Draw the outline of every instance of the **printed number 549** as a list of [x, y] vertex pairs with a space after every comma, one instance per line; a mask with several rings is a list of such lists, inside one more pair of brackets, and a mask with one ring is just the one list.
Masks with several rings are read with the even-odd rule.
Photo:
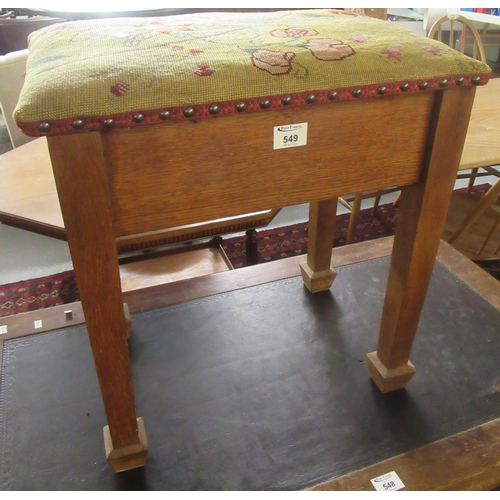
[[285, 136], [283, 138], [283, 143], [286, 144], [292, 142], [297, 142], [299, 138], [297, 134], [293, 134], [295, 135]]

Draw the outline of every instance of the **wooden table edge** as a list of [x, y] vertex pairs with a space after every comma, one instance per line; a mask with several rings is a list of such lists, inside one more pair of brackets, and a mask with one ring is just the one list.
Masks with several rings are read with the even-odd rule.
[[490, 491], [500, 486], [500, 462], [498, 458], [500, 454], [500, 419], [496, 419], [467, 430], [358, 470], [321, 483], [308, 489], [315, 491], [376, 491], [370, 480], [395, 471], [404, 485], [404, 490], [411, 491]]

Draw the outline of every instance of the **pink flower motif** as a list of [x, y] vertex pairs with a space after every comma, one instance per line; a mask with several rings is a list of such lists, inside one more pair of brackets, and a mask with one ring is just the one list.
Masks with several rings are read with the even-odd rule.
[[214, 72], [215, 74], [215, 70], [211, 69], [209, 65], [207, 64], [201, 64], [197, 66], [197, 68], [192, 72], [198, 76], [211, 76]]
[[171, 47], [171, 50], [176, 51], [182, 50], [184, 47], [179, 45], [175, 45]]
[[350, 46], [339, 40], [331, 39], [313, 39], [307, 41], [310, 49], [314, 57], [322, 61], [331, 61], [340, 60], [355, 54], [355, 51]]
[[183, 31], [196, 31], [196, 28], [192, 26], [194, 25], [188, 24], [178, 25], [178, 30]]
[[318, 34], [317, 30], [306, 28], [293, 27], [295, 28], [278, 29], [271, 31], [270, 34], [275, 37], [282, 38], [286, 38], [288, 37], [295, 38], [307, 36], [314, 36]]
[[189, 53], [191, 57], [192, 56], [195, 56], [200, 54], [203, 53], [203, 50], [195, 49], [191, 49]]
[[351, 36], [350, 41], [351, 41], [359, 43], [364, 43], [370, 39], [372, 37], [369, 35], [357, 35], [352, 37]]
[[119, 81], [114, 85], [110, 87], [110, 92], [113, 94], [117, 97], [121, 97], [125, 95], [129, 90], [129, 85], [127, 82], [123, 81]]
[[400, 62], [401, 50], [395, 47], [390, 47], [381, 52], [383, 53], [381, 54], [387, 55], [388, 59], [394, 59]]
[[251, 59], [254, 66], [269, 73], [274, 76], [283, 75], [288, 74], [292, 69], [290, 62], [295, 58], [295, 54], [291, 52], [285, 52], [273, 51], [265, 49], [261, 49], [252, 54]]
[[428, 48], [427, 46], [427, 51], [433, 55], [439, 55], [441, 53], [441, 49], [438, 47], [433, 46], [429, 46]]

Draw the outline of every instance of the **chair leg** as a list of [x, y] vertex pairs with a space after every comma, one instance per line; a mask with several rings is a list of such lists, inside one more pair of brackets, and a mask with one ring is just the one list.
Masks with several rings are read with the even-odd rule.
[[362, 199], [363, 197], [361, 193], [355, 195], [355, 198], [353, 202], [352, 209], [349, 221], [348, 231], [346, 239], [346, 246], [352, 243], [354, 239], [358, 220], [360, 214]]
[[375, 217], [376, 215], [377, 210], [380, 202], [381, 196], [382, 195], [377, 195], [376, 197], [375, 195], [374, 203], [372, 211], [372, 216]]
[[257, 234], [256, 230], [252, 228], [246, 231], [246, 263], [248, 266], [252, 265], [256, 265], [258, 262], [258, 253]]
[[[480, 255], [487, 245], [495, 232], [500, 225], [500, 217], [498, 217], [496, 221], [494, 223], [487, 235], [483, 243], [480, 248], [475, 254]], [[500, 244], [495, 250], [494, 254], [497, 254], [499, 250], [500, 246]]]
[[338, 200], [339, 203], [341, 204], [350, 211], [352, 210], [352, 207], [348, 201], [342, 197], [339, 197]]
[[334, 238], [335, 222], [337, 206], [337, 197], [333, 199], [310, 203], [309, 208], [308, 245], [307, 261], [300, 263], [302, 277], [305, 285], [311, 292], [317, 292], [327, 290], [331, 287], [336, 275], [336, 271], [331, 266], [331, 257]]
[[393, 201], [393, 206], [396, 207], [400, 206], [399, 205], [401, 195], [401, 191], [400, 191], [397, 196], [394, 202]]
[[471, 176], [468, 183], [467, 189], [467, 193], [471, 193], [474, 186], [475, 179], [479, 170], [478, 168], [474, 168], [472, 169], [471, 170]]
[[500, 180], [494, 184], [480, 200], [476, 206], [466, 217], [463, 221], [461, 225], [448, 241], [448, 243], [452, 244], [463, 234], [470, 228], [475, 221], [479, 218], [489, 205], [493, 204], [499, 196], [500, 192]]

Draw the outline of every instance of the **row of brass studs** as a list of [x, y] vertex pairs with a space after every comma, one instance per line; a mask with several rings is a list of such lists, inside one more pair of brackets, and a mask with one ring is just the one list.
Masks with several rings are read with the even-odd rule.
[[[38, 127], [41, 132], [49, 132], [52, 126], [47, 122], [41, 122]], [[84, 128], [84, 121], [80, 119], [72, 121], [72, 127], [77, 130]], [[183, 111], [183, 115], [187, 118], [193, 117], [195, 113], [194, 108], [188, 107]], [[135, 123], [141, 123], [145, 117], [143, 113], [135, 113], [132, 118]], [[105, 128], [112, 128], [115, 124], [114, 119], [109, 118], [102, 121]], [[281, 98], [281, 103], [286, 106], [292, 103], [292, 98], [289, 94]], [[305, 99], [307, 104], [312, 104], [317, 101], [315, 94], [308, 94]], [[220, 110], [218, 105], [213, 105], [208, 108], [208, 112], [212, 115], [218, 114]], [[159, 113], [160, 120], [168, 120], [171, 116], [170, 111], [163, 111]], [[263, 109], [269, 108], [271, 104], [270, 100], [267, 99], [260, 101], [259, 106]], [[239, 112], [246, 110], [246, 103], [240, 102], [235, 105], [235, 109]], [[338, 95], [337, 91], [330, 91], [327, 97], [331, 101], [337, 100]], [[362, 96], [362, 89], [356, 89], [351, 92], [353, 97], [358, 98]], [[399, 88], [403, 93], [409, 90], [409, 83], [402, 83]], [[387, 91], [386, 86], [380, 86], [377, 90], [378, 95], [384, 95]], [[440, 88], [445, 88], [448, 84], [448, 79], [442, 79], [439, 83]], [[420, 90], [426, 90], [428, 87], [428, 82], [422, 82], [418, 85]], [[474, 85], [478, 85], [481, 80], [481, 76], [476, 76], [471, 80]], [[455, 80], [456, 85], [462, 85], [466, 79], [460, 77]]]

